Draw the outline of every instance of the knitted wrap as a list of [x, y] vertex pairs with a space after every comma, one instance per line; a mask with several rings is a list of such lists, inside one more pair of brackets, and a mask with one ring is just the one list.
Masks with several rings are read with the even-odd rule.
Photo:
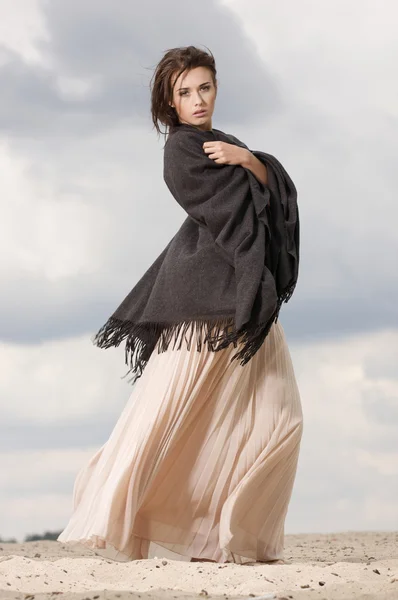
[[184, 339], [189, 350], [195, 334], [197, 352], [206, 344], [209, 350], [217, 352], [233, 344], [240, 347], [230, 360], [238, 359], [243, 367], [261, 346], [273, 323], [277, 321], [282, 303], [290, 299], [297, 283], [299, 268], [299, 216], [296, 188], [282, 164], [273, 156], [261, 151], [250, 151], [267, 167], [268, 181], [264, 186], [248, 169], [241, 166], [217, 163], [204, 152], [203, 142], [218, 140], [249, 148], [234, 136], [215, 129], [204, 131], [192, 125], [181, 124], [171, 130], [164, 148], [164, 180], [171, 194], [187, 214], [187, 218], [161, 253], [93, 338], [93, 343], [102, 348], [117, 346], [125, 339], [125, 358], [133, 383], [140, 377], [155, 347], [162, 353], [180, 336], [179, 350]]

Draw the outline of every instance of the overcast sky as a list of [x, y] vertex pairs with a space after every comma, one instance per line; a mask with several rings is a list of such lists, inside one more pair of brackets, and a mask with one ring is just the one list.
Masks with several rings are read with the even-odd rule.
[[167, 244], [187, 216], [168, 191], [162, 177], [163, 137], [158, 137], [151, 123], [149, 82], [155, 66], [167, 49], [191, 44], [210, 48], [216, 59], [219, 90], [212, 126], [237, 136], [252, 149], [273, 153], [284, 165], [298, 187], [301, 224], [301, 273], [294, 296], [280, 312], [301, 393], [305, 423], [299, 467], [286, 525], [286, 533], [398, 528], [398, 367], [398, 237], [397, 233], [398, 79], [392, 76], [398, 58], [397, 7], [393, 0], [249, 0], [210, 0], [206, 3], [151, 0], [141, 3], [123, 0], [2, 0], [0, 7], [0, 277], [0, 535], [21, 538], [29, 533], [63, 529], [72, 510], [72, 488], [78, 470], [108, 437], [133, 389], [125, 378], [124, 348], [104, 350], [92, 346], [91, 338]]

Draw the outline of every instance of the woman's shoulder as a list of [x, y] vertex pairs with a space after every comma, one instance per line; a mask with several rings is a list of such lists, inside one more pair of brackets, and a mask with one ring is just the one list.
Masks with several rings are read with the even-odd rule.
[[193, 148], [198, 147], [202, 147], [204, 141], [209, 141], [220, 140], [235, 144], [241, 147], [248, 148], [248, 146], [233, 134], [227, 133], [214, 127], [210, 130], [202, 130], [190, 124], [181, 124], [170, 130], [165, 144], [164, 149], [178, 148], [183, 149], [189, 147]]
[[203, 142], [213, 138], [203, 134], [209, 133], [202, 131], [195, 127], [179, 126], [169, 132], [167, 139], [164, 146], [164, 155], [165, 157], [169, 155], [178, 156], [178, 153], [194, 152], [196, 154], [203, 146]]
[[244, 148], [248, 149], [248, 146], [238, 138], [232, 134], [228, 134], [224, 133], [234, 144]]

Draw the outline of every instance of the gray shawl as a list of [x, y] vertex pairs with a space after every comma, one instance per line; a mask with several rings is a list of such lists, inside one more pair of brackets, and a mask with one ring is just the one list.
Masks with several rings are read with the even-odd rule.
[[158, 353], [166, 351], [173, 338], [175, 343], [180, 333], [185, 340], [189, 350], [194, 332], [198, 352], [204, 343], [213, 353], [239, 342], [239, 350], [230, 360], [239, 359], [242, 366], [248, 362], [261, 346], [273, 323], [277, 321], [282, 302], [288, 302], [296, 286], [299, 262], [299, 218], [296, 188], [282, 164], [272, 155], [259, 151], [251, 151], [267, 168], [269, 182], [265, 186], [247, 169], [241, 166], [215, 163], [203, 150], [203, 142], [219, 140], [247, 148], [240, 140], [219, 130], [204, 131], [192, 125], [180, 124], [170, 130], [164, 149], [164, 181], [175, 199], [187, 213], [187, 217], [174, 236], [115, 311], [92, 339], [94, 344], [102, 348], [117, 346], [125, 339], [125, 360], [134, 383], [140, 376], [157, 344]]

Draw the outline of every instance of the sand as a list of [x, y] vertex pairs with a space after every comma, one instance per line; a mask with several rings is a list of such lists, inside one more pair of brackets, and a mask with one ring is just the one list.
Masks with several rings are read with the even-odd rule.
[[64, 600], [101, 600], [130, 599], [183, 600], [204, 598], [230, 600], [255, 599], [302, 600], [307, 599], [344, 600], [354, 598], [364, 600], [398, 600], [398, 532], [362, 532], [354, 533], [286, 535], [285, 548], [286, 565], [244, 565], [188, 562], [171, 558], [169, 553], [158, 546], [151, 546], [151, 559], [127, 562], [114, 562], [80, 545], [66, 546], [56, 541], [41, 541], [16, 544], [0, 543], [0, 599], [48, 600], [60, 597]]

